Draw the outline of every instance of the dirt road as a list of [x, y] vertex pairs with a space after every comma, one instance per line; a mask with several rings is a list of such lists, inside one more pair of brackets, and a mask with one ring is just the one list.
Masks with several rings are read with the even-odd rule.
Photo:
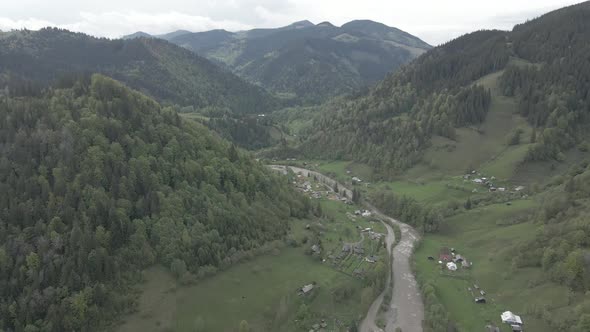
[[[393, 277], [394, 285], [392, 292], [392, 298], [390, 307], [384, 315], [384, 319], [386, 323], [385, 332], [394, 332], [397, 327], [401, 328], [403, 332], [422, 332], [422, 322], [424, 318], [424, 308], [420, 292], [410, 266], [410, 259], [416, 242], [419, 238], [418, 233], [410, 226], [385, 215], [373, 206], [366, 203], [367, 208], [382, 219], [388, 232], [386, 239], [387, 247], [390, 253], [395, 237], [393, 229], [390, 224], [399, 225], [401, 232], [401, 239], [393, 250], [392, 262], [388, 280]], [[360, 332], [384, 331], [375, 325], [386, 288], [378, 297], [370, 307], [366, 317], [361, 323]], [[294, 173], [300, 173], [304, 176], [315, 176], [321, 182], [333, 188], [336, 181], [320, 173], [297, 167], [288, 166]], [[342, 184], [338, 183], [339, 193], [352, 200], [352, 191]], [[287, 166], [269, 165], [272, 169], [286, 173]]]

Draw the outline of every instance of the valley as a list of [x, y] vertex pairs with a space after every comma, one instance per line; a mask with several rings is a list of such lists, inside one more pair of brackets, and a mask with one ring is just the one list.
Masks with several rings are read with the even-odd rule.
[[[590, 332], [590, 0], [547, 12], [549, 6], [515, 14], [515, 5], [483, 15], [440, 17], [446, 24], [436, 26], [436, 16], [484, 8], [447, 4], [433, 15], [408, 2], [414, 25], [391, 19], [401, 9], [394, 3], [331, 6], [294, 0], [287, 5], [216, 1], [198, 7], [216, 18], [189, 13], [192, 3], [154, 4], [153, 12], [117, 12], [111, 3], [96, 4], [112, 11], [99, 18], [72, 3], [65, 7], [56, 0], [56, 9], [79, 8], [81, 23], [30, 28], [13, 27], [51, 21], [0, 17], [0, 41], [0, 332], [118, 331], [201, 332]], [[435, 47], [392, 24], [449, 34]], [[461, 35], [442, 29], [463, 22], [474, 29]], [[377, 10], [384, 23], [356, 17]], [[482, 29], [482, 21], [497, 27], [515, 24], [510, 30]], [[501, 25], [491, 23], [509, 16]]]

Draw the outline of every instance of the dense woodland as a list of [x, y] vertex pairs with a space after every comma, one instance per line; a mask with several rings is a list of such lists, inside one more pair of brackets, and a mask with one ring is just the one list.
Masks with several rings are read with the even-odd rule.
[[558, 331], [587, 331], [590, 326], [590, 299], [586, 298], [590, 287], [590, 225], [588, 221], [590, 208], [590, 163], [584, 162], [573, 166], [567, 173], [554, 179], [541, 195], [543, 199], [543, 208], [538, 210], [529, 218], [540, 225], [534, 238], [519, 245], [512, 263], [515, 268], [539, 267], [543, 269], [545, 280], [532, 282], [550, 281], [568, 287], [571, 291], [570, 298], [585, 297], [586, 301], [579, 304], [576, 310], [567, 320], [556, 320], [546, 307], [533, 306], [527, 309], [529, 313], [543, 319]]
[[587, 133], [590, 123], [590, 55], [590, 5], [586, 3], [553, 12], [525, 24], [516, 26], [511, 36], [514, 52], [520, 57], [528, 60], [536, 65], [524, 66], [509, 66], [502, 77], [501, 83], [503, 91], [506, 95], [519, 97], [520, 103], [520, 112], [536, 129], [531, 140], [537, 143], [529, 152], [527, 160], [563, 160], [565, 151], [582, 143], [588, 138]]
[[251, 116], [233, 116], [229, 115], [227, 116], [213, 118], [205, 122], [207, 126], [229, 141], [234, 142], [239, 146], [251, 150], [256, 150], [272, 146], [275, 142], [270, 132], [274, 125], [271, 119], [265, 117]]
[[37, 31], [14, 31], [0, 35], [0, 86], [19, 79], [45, 84], [70, 73], [102, 73], [112, 77], [163, 102], [200, 109], [206, 107], [226, 108], [235, 113], [265, 113], [277, 106], [277, 101], [262, 89], [246, 82], [228, 71], [224, 70], [192, 52], [161, 39], [143, 38], [128, 40], [114, 40], [92, 37], [87, 35], [54, 28], [48, 28]]
[[298, 103], [314, 103], [323, 102], [337, 95], [348, 93], [384, 78], [387, 73], [394, 71], [431, 47], [418, 38], [398, 29], [368, 20], [351, 21], [339, 27], [325, 22], [316, 25], [308, 21], [297, 22], [285, 27], [270, 29], [256, 29], [232, 33], [224, 30], [216, 30], [193, 33], [182, 33], [172, 36], [160, 36], [232, 69], [236, 74], [269, 90], [287, 96]]
[[[590, 28], [590, 4], [583, 3], [574, 7], [565, 8], [517, 26], [511, 32], [497, 31], [478, 31], [458, 38], [429, 51], [398, 72], [390, 75], [368, 92], [326, 104], [309, 132], [307, 140], [301, 147], [301, 153], [313, 157], [326, 156], [330, 158], [360, 161], [373, 166], [382, 176], [389, 177], [421, 160], [423, 150], [429, 146], [431, 137], [436, 134], [455, 140], [454, 128], [476, 125], [485, 120], [490, 101], [489, 93], [473, 85], [476, 80], [490, 73], [505, 69], [499, 88], [508, 96], [516, 96], [520, 102], [520, 112], [535, 127], [531, 139], [535, 144], [528, 153], [527, 161], [548, 160], [563, 160], [566, 151], [585, 142], [589, 122], [590, 60], [590, 38], [587, 32]], [[507, 67], [511, 57], [523, 60]]]
[[[300, 146], [301, 153], [309, 156], [360, 161], [369, 164], [383, 177], [390, 177], [420, 161], [424, 151], [430, 144], [431, 137], [435, 134], [456, 140], [455, 127], [476, 126], [484, 121], [491, 102], [490, 92], [477, 85], [469, 85], [473, 80], [504, 66], [509, 57], [505, 45], [505, 32], [495, 31], [480, 31], [459, 38], [432, 50], [420, 57], [397, 73], [391, 75], [367, 92], [338, 99], [324, 105], [321, 113], [311, 127], [307, 140]], [[503, 45], [497, 51], [497, 45]]]
[[372, 193], [369, 200], [383, 212], [388, 215], [393, 215], [397, 218], [412, 226], [421, 232], [437, 232], [443, 225], [444, 219], [442, 211], [435, 208], [425, 206], [414, 199], [406, 196], [396, 196], [392, 191], [380, 191]]
[[451, 139], [455, 139], [455, 128], [459, 126], [476, 125], [484, 120], [490, 104], [490, 92], [479, 86], [474, 86], [441, 91], [424, 96], [411, 84], [395, 85], [387, 95], [378, 89], [367, 97], [352, 100], [341, 99], [325, 106], [318, 119], [314, 122], [309, 139], [301, 147], [303, 153], [310, 156], [326, 158], [355, 160], [366, 163], [374, 168], [381, 176], [390, 177], [418, 162], [421, 158], [423, 151], [430, 143], [430, 138], [434, 135], [440, 135]]
[[214, 273], [263, 249], [265, 244], [285, 236], [289, 218], [307, 216], [310, 202], [292, 190], [286, 180], [270, 174], [263, 166], [213, 135], [201, 125], [182, 120], [176, 112], [103, 76], [95, 75], [88, 79], [75, 81], [71, 87], [51, 88], [25, 96], [4, 90], [0, 103], [0, 329], [20, 331], [66, 331], [94, 329], [110, 321], [130, 308], [129, 283], [137, 280], [139, 270], [154, 263], [165, 264], [182, 281], [190, 281]]

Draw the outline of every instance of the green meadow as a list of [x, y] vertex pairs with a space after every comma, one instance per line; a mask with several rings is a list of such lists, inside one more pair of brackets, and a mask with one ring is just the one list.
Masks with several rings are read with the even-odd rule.
[[[501, 324], [500, 314], [507, 310], [520, 314], [528, 331], [551, 332], [542, 320], [528, 312], [532, 305], [542, 306], [548, 305], [554, 308], [568, 308], [568, 288], [542, 281], [542, 270], [533, 268], [514, 270], [511, 260], [517, 243], [533, 236], [538, 226], [529, 222], [512, 224], [520, 216], [528, 213], [539, 205], [534, 200], [520, 200], [511, 205], [501, 204], [491, 205], [471, 210], [448, 219], [443, 233], [426, 236], [415, 253], [415, 266], [418, 277], [422, 282], [431, 282], [435, 287], [437, 295], [450, 314], [453, 321], [457, 322], [461, 331], [483, 331], [484, 326], [490, 322], [494, 323], [505, 331], [510, 331], [509, 327]], [[428, 260], [428, 255], [437, 258], [441, 247], [454, 248], [469, 261], [473, 263], [472, 268], [465, 270], [461, 269], [457, 272], [443, 272], [437, 262]], [[473, 295], [468, 289], [476, 284], [486, 292], [487, 304], [475, 304]]]
[[[364, 257], [352, 255], [335, 265], [331, 260], [323, 261], [322, 257], [339, 253], [344, 243], [360, 242], [360, 229], [371, 228], [376, 232], [386, 232], [385, 226], [373, 219], [353, 215], [359, 207], [324, 198], [320, 199], [324, 217], [307, 220], [292, 220], [290, 235], [298, 243], [297, 247], [287, 246], [231, 267], [193, 285], [179, 285], [166, 268], [156, 266], [144, 271], [145, 282], [140, 286], [137, 312], [126, 317], [119, 328], [119, 332], [146, 331], [175, 331], [186, 332], [212, 331], [231, 332], [238, 331], [241, 320], [246, 320], [252, 331], [294, 331], [309, 330], [311, 326], [324, 320], [331, 331], [346, 331], [351, 321], [361, 319], [373, 299], [361, 296], [365, 282], [352, 275], [355, 269], [371, 271], [375, 265], [364, 261]], [[377, 241], [366, 238], [363, 242], [367, 255], [374, 254], [382, 259], [386, 257], [385, 251]], [[309, 248], [318, 238], [321, 242], [323, 251], [321, 257], [308, 255]], [[309, 283], [317, 283], [311, 296], [299, 296], [297, 290]], [[302, 304], [307, 308], [307, 319], [303, 327], [299, 322]], [[314, 183], [314, 189], [322, 188]]]

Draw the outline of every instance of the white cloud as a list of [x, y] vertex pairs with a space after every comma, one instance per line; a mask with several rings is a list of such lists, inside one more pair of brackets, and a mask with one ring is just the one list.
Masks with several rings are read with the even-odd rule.
[[338, 26], [355, 19], [369, 19], [402, 29], [436, 45], [468, 32], [481, 29], [511, 29], [513, 25], [560, 7], [576, 3], [581, 0], [539, 0], [533, 1], [495, 0], [457, 0], [451, 1], [429, 0], [413, 0], [409, 1], [393, 0], [186, 0], [110, 0], [90, 1], [68, 0], [22, 0], [16, 1], [0, 0], [0, 25], [0, 29], [22, 28], [37, 29], [43, 26], [51, 25], [100, 36], [115, 37], [141, 30], [149, 33], [158, 34], [180, 29], [199, 31], [221, 28], [232, 31], [248, 29], [254, 27], [274, 27], [287, 25], [293, 22], [305, 19], [315, 22], [329, 21]]
[[55, 25], [51, 22], [47, 21], [33, 18], [23, 19], [14, 20], [9, 18], [4, 17], [0, 17], [0, 30], [22, 29], [25, 28], [32, 30], [37, 30], [46, 26]]
[[203, 31], [215, 29], [239, 30], [252, 29], [251, 25], [241, 23], [228, 20], [221, 20], [217, 21], [208, 17], [193, 15], [189, 15], [173, 11], [169, 12], [153, 14], [137, 12], [109, 12], [98, 14], [87, 12], [83, 12], [79, 14], [79, 19], [71, 23], [61, 24], [53, 22], [31, 18], [23, 20], [14, 20], [0, 17], [0, 30], [20, 29], [24, 27], [34, 30], [49, 26], [53, 26], [70, 30], [84, 32], [92, 35], [116, 38], [126, 34], [130, 34], [140, 30], [152, 34], [160, 34], [182, 29], [192, 31]]

